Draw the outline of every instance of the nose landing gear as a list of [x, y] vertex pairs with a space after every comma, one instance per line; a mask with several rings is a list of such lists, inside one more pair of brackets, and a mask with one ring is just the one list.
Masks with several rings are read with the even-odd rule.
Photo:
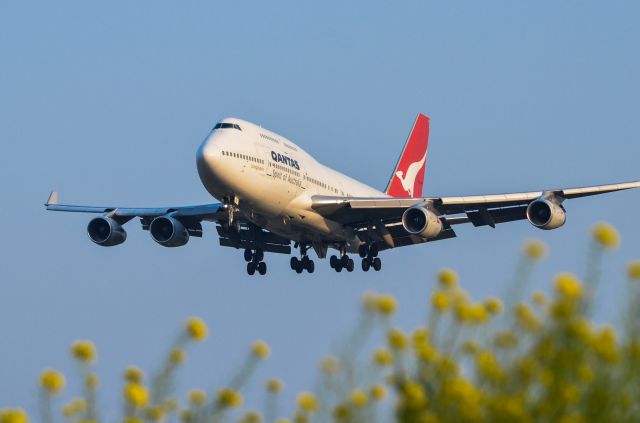
[[265, 262], [263, 261], [264, 257], [264, 251], [260, 249], [255, 250], [255, 252], [249, 249], [245, 249], [244, 254], [244, 258], [247, 263], [247, 273], [250, 275], [254, 275], [256, 271], [261, 275], [265, 275], [267, 271], [267, 267]]
[[378, 256], [379, 251], [377, 246], [374, 242], [370, 244], [364, 244], [359, 247], [359, 255], [362, 259], [362, 270], [366, 273], [372, 266], [375, 271], [380, 271], [382, 266], [381, 260]]

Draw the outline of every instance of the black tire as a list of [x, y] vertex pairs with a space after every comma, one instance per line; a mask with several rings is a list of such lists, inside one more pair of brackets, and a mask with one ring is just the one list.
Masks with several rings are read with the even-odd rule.
[[340, 273], [341, 272], [343, 268], [341, 264], [339, 264], [334, 268], [336, 272]]
[[371, 266], [371, 263], [368, 258], [363, 258], [362, 261], [362, 269], [364, 272], [368, 272]]
[[332, 255], [330, 258], [330, 267], [334, 269], [336, 269], [339, 263], [339, 260], [337, 256], [336, 255]]
[[259, 262], [263, 261], [264, 257], [264, 251], [260, 249], [257, 249], [254, 257], [255, 261]]
[[314, 273], [315, 267], [314, 261], [312, 260], [310, 260], [307, 262], [306, 269], [310, 274], [313, 273]]
[[347, 256], [346, 254], [341, 257], [340, 262], [342, 266], [343, 267], [347, 267], [349, 260], [348, 254]]
[[370, 257], [377, 257], [379, 252], [379, 249], [377, 245], [378, 244], [372, 243], [369, 249], [369, 253]]
[[296, 269], [298, 265], [299, 261], [297, 257], [293, 256], [290, 260], [290, 264], [291, 270], [296, 270]]
[[304, 269], [303, 265], [301, 261], [299, 261], [295, 269], [295, 270], [297, 274], [301, 274], [302, 273]]
[[253, 254], [251, 250], [249, 249], [245, 249], [244, 252], [244, 258], [246, 262], [248, 262], [252, 261], [253, 257]]
[[257, 269], [260, 275], [265, 275], [267, 271], [267, 267], [265, 262], [259, 262], [257, 266]]
[[372, 263], [372, 265], [375, 271], [380, 271], [382, 266], [382, 265], [381, 261], [379, 257], [375, 257]]
[[256, 268], [255, 263], [251, 262], [247, 263], [247, 273], [252, 276], [255, 274]]
[[347, 263], [346, 268], [348, 272], [353, 272], [355, 265], [354, 260], [349, 258]]
[[359, 254], [360, 257], [363, 258], [367, 257], [368, 253], [367, 245], [365, 244], [360, 245], [360, 246], [358, 250]]

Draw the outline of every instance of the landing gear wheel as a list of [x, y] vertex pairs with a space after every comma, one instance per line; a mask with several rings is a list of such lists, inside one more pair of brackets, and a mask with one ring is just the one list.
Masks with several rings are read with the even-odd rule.
[[362, 261], [362, 270], [365, 272], [369, 271], [370, 267], [371, 267], [371, 263], [369, 259], [367, 258], [363, 258]]
[[377, 245], [378, 244], [372, 243], [369, 248], [369, 256], [374, 258], [378, 256], [379, 250], [379, 249]]
[[358, 252], [360, 257], [363, 258], [367, 257], [368, 253], [368, 251], [367, 244], [363, 244], [359, 246]]
[[297, 274], [301, 274], [303, 272], [304, 268], [303, 263], [300, 261], [298, 261], [295, 269], [293, 270], [295, 270]]
[[248, 263], [247, 264], [247, 273], [252, 276], [253, 275], [255, 274], [256, 269], [256, 265], [254, 262], [250, 262]]
[[355, 265], [353, 259], [349, 258], [347, 261], [347, 265], [345, 266], [348, 272], [353, 272]]
[[246, 262], [249, 262], [253, 260], [253, 254], [251, 250], [249, 249], [245, 249], [244, 252], [244, 258]]
[[314, 273], [315, 267], [314, 261], [312, 260], [308, 260], [308, 261], [306, 264], [306, 269], [310, 274], [313, 273]]
[[267, 267], [265, 262], [259, 262], [257, 265], [257, 269], [260, 275], [265, 275], [267, 271]]
[[298, 266], [299, 261], [297, 257], [293, 256], [290, 260], [290, 266], [292, 270], [296, 270]]
[[255, 261], [259, 262], [263, 261], [264, 257], [264, 251], [260, 249], [257, 249], [255, 253], [254, 258]]
[[343, 267], [341, 266], [343, 265], [337, 264], [339, 265], [334, 268], [336, 272], [339, 272], [337, 273], [341, 272]]
[[330, 267], [334, 269], [337, 269], [337, 267], [339, 264], [339, 260], [337, 256], [336, 255], [332, 255], [330, 258]]
[[382, 266], [382, 265], [381, 261], [379, 257], [377, 257], [373, 259], [372, 263], [372, 267], [373, 267], [375, 271], [380, 271]]

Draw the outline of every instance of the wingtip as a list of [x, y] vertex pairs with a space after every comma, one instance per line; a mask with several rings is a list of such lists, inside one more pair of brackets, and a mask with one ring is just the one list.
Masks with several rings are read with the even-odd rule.
[[51, 191], [51, 192], [45, 205], [46, 206], [58, 204], [58, 192], [56, 191]]

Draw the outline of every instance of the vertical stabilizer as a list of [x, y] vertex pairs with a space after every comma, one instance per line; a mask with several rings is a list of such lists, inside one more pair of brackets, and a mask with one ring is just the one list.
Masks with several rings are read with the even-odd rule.
[[417, 117], [400, 157], [395, 167], [387, 186], [385, 193], [393, 197], [422, 197], [428, 147], [429, 130], [430, 122], [429, 118], [420, 113]]

